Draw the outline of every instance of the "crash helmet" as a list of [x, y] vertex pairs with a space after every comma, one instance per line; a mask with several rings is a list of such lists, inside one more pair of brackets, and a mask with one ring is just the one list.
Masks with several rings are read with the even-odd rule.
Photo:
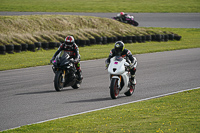
[[120, 15], [123, 16], [124, 14], [124, 12], [120, 12]]
[[121, 56], [121, 55], [123, 51], [125, 46], [123, 42], [121, 41], [117, 41], [115, 44], [114, 48], [115, 50], [115, 54], [119, 56]]
[[72, 46], [72, 43], [73, 45], [75, 41], [73, 36], [67, 36], [65, 39], [65, 40], [64, 44], [68, 46]]

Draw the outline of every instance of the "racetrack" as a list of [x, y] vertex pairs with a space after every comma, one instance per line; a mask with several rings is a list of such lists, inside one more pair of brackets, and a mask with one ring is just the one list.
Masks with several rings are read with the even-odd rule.
[[[84, 79], [80, 89], [76, 90], [69, 87], [61, 92], [57, 92], [54, 90], [53, 81], [54, 76], [50, 65], [46, 66], [28, 68], [4, 71], [0, 71], [0, 120], [1, 118], [0, 127], [0, 131], [37, 122], [60, 117], [110, 106], [160, 95], [186, 89], [200, 87], [200, 73], [199, 69], [200, 63], [200, 48], [191, 49], [171, 51], [145, 54], [135, 55], [138, 59], [136, 91], [130, 98], [122, 94], [118, 99], [114, 100], [110, 98], [108, 86], [109, 86], [109, 77], [104, 64], [105, 59], [86, 61], [82, 61], [81, 65], [83, 72]], [[200, 28], [199, 17], [200, 15], [195, 13], [182, 15], [178, 14], [148, 14], [134, 14], [142, 27], [165, 27], [196, 28]], [[104, 17], [112, 17], [115, 13], [103, 14], [99, 13], [95, 16]], [[16, 14], [8, 13], [3, 15], [21, 15], [24, 13]], [[177, 18], [174, 20], [170, 20], [173, 18]], [[79, 15], [85, 15], [80, 13], [79, 13]], [[182, 20], [188, 20], [186, 22]], [[93, 16], [92, 14], [87, 14]], [[1, 11], [0, 15], [2, 15]]]
[[0, 114], [1, 124], [0, 130], [8, 129], [24, 125], [46, 120], [69, 115], [87, 111], [119, 104], [151, 97], [186, 89], [200, 87], [200, 73], [199, 69], [200, 63], [200, 47], [195, 49], [191, 49], [145, 54], [136, 55], [138, 61], [137, 74], [137, 83], [135, 93], [130, 97], [126, 97], [122, 93], [118, 99], [114, 100], [110, 98], [108, 86], [109, 86], [109, 77], [104, 64], [105, 59], [101, 59], [81, 62], [84, 79], [81, 88], [75, 90], [70, 87], [60, 92], [55, 92], [53, 84], [53, 79], [54, 75], [50, 65], [46, 66], [28, 68], [4, 71], [0, 71], [0, 82], [1, 86], [0, 91], [0, 107], [1, 109]]

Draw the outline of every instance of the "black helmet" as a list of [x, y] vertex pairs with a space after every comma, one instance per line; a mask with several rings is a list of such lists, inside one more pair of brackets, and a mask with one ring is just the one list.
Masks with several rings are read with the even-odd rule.
[[115, 47], [114, 47], [116, 55], [121, 56], [122, 52], [124, 49], [124, 43], [122, 41], [118, 41], [115, 43]]

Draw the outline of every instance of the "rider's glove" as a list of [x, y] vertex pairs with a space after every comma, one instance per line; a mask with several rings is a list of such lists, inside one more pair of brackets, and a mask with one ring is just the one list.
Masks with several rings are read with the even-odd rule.
[[50, 62], [51, 64], [53, 60], [54, 62], [55, 58], [53, 56], [52, 59], [51, 58]]
[[106, 63], [106, 70], [108, 68], [109, 64], [110, 63]]
[[130, 63], [128, 67], [130, 68], [128, 69], [132, 69], [134, 67], [134, 63]]

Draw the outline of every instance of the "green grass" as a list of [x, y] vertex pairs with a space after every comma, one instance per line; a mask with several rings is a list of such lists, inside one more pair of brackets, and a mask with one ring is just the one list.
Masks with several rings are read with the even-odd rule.
[[143, 133], [174, 133], [172, 132], [181, 133], [200, 133], [200, 127], [199, 125], [200, 121], [200, 89], [196, 89], [176, 94], [154, 99], [139, 102], [110, 108], [93, 112], [77, 115], [38, 124], [29, 125], [20, 127], [16, 129], [5, 131], [5, 133], [24, 133], [28, 132], [41, 133], [51, 133], [49, 132], [61, 133], [65, 132], [72, 133], [108, 133]]
[[[159, 30], [167, 30], [180, 34], [183, 38], [179, 41], [158, 42], [134, 43], [130, 44], [125, 44], [125, 47], [131, 50], [133, 54], [138, 54], [154, 52], [167, 51], [180, 49], [195, 48], [199, 48], [200, 46], [200, 37], [199, 39], [200, 33], [200, 29], [193, 29], [173, 28], [154, 28], [152, 29]], [[6, 70], [19, 68], [23, 68], [35, 66], [47, 65], [55, 52], [58, 49], [55, 49], [51, 50], [41, 50], [34, 52], [29, 52], [31, 51], [12, 54], [0, 55], [0, 60], [4, 62], [0, 64], [0, 70]], [[114, 42], [113, 44], [99, 45], [95, 45], [83, 47], [79, 47], [79, 49], [81, 56], [81, 60], [88, 60], [95, 59], [104, 58], [108, 57], [109, 52], [114, 46]]]
[[122, 12], [120, 11], [129, 12], [161, 12], [167, 13], [172, 12], [183, 12], [187, 13], [194, 12], [200, 12], [200, 1], [198, 0], [133, 0], [100, 0], [1, 0], [0, 9], [0, 11], [15, 11], [36, 12], [87, 12]]

